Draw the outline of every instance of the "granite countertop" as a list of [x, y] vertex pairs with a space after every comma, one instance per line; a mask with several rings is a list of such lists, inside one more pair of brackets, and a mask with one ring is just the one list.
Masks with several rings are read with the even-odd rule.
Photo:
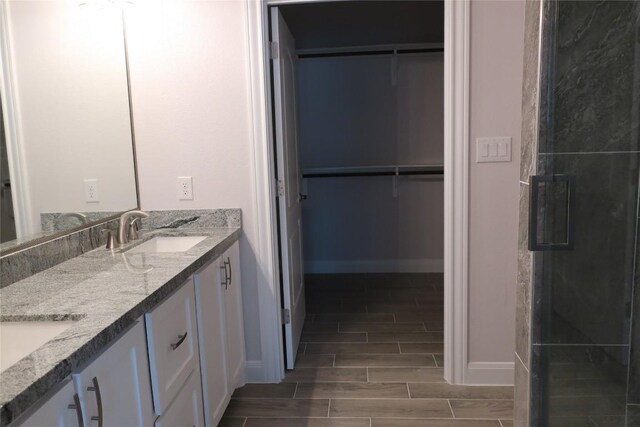
[[[208, 262], [217, 258], [240, 237], [241, 227], [228, 228], [204, 228], [171, 230], [165, 229], [142, 232], [142, 238], [114, 251], [98, 248], [8, 286], [0, 290], [0, 320], [79, 320], [68, 329], [0, 374], [0, 426], [8, 424], [78, 368], [87, 362], [123, 331], [182, 284], [191, 275]], [[144, 242], [157, 235], [164, 236], [198, 235], [208, 237], [186, 252], [172, 253], [127, 253], [127, 250]]]

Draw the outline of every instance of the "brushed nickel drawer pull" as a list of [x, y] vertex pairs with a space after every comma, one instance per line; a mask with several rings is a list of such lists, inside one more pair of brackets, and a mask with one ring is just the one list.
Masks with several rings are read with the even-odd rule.
[[77, 418], [78, 424], [79, 427], [84, 427], [84, 422], [80, 400], [78, 395], [77, 393], [73, 395], [74, 403], [68, 405], [69, 410], [70, 409], [75, 409]]
[[225, 287], [225, 291], [226, 290], [228, 289], [229, 281], [228, 276], [228, 272], [226, 267], [226, 263], [225, 262], [223, 266], [220, 266], [220, 269], [224, 271], [224, 273], [225, 277], [223, 282], [220, 284]]
[[102, 427], [103, 423], [103, 408], [100, 389], [97, 377], [94, 377], [92, 380], [93, 386], [86, 387], [88, 391], [95, 392], [96, 396], [96, 401], [98, 413], [98, 416], [91, 416], [91, 421], [98, 421], [98, 427]]
[[225, 266], [228, 265], [229, 267], [228, 284], [231, 285], [232, 283], [232, 267], [229, 256], [225, 262]]
[[171, 349], [174, 350], [181, 346], [181, 345], [185, 340], [187, 336], [187, 332], [186, 332], [182, 335], [180, 335], [178, 341], [175, 343], [170, 345]]

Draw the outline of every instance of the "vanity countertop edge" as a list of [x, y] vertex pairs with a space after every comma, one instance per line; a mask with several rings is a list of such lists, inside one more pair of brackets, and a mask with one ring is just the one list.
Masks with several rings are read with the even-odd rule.
[[[161, 230], [146, 231], [141, 239], [115, 251], [98, 248], [8, 286], [0, 290], [0, 313], [4, 321], [35, 320], [78, 320], [73, 326], [4, 371], [0, 373], [0, 426], [6, 426], [67, 378], [73, 372], [91, 360], [146, 313], [161, 302], [203, 266], [219, 257], [238, 240], [241, 234], [241, 227]], [[165, 253], [128, 253], [125, 251], [157, 236], [190, 236], [207, 236], [204, 240], [185, 252]]]

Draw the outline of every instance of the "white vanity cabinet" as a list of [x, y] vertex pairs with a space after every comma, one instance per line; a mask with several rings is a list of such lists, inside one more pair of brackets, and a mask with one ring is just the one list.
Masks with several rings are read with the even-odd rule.
[[77, 399], [74, 386], [72, 381], [68, 380], [64, 386], [56, 392], [34, 411], [23, 415], [10, 426], [15, 427], [41, 427], [45, 426], [52, 427], [79, 427], [80, 423], [78, 417], [81, 413], [75, 409], [75, 402], [74, 397]]
[[225, 324], [227, 349], [226, 353], [227, 357], [227, 367], [229, 386], [232, 392], [236, 388], [244, 385], [245, 379], [245, 370], [246, 362], [244, 332], [242, 296], [240, 269], [240, 258], [239, 245], [236, 241], [223, 255], [222, 259], [227, 268], [226, 277], [227, 284], [224, 288], [225, 302]]
[[145, 315], [154, 408], [156, 415], [164, 414], [169, 405], [177, 396], [190, 375], [195, 371], [199, 374], [198, 347], [196, 324], [195, 299], [192, 279], [188, 279], [180, 288], [151, 311]]
[[155, 419], [152, 406], [144, 322], [138, 321], [135, 325], [119, 338], [100, 355], [77, 373], [71, 374], [80, 399], [85, 426], [119, 427], [126, 426], [151, 426]]
[[157, 419], [154, 427], [204, 427], [203, 410], [202, 391], [199, 372], [192, 372], [176, 398], [169, 406], [164, 414]]
[[72, 380], [68, 382], [52, 396], [47, 398], [35, 411], [26, 414], [10, 425], [24, 427], [66, 427], [86, 426], [119, 427], [126, 426], [146, 427], [152, 425], [155, 419], [152, 405], [144, 323], [138, 320], [130, 329], [117, 339], [95, 359], [72, 375]]
[[241, 285], [239, 266], [239, 250], [237, 241], [231, 248], [215, 261], [204, 267], [194, 275], [194, 281], [196, 296], [196, 306], [203, 394], [205, 407], [205, 422], [208, 427], [216, 426], [220, 420], [234, 390], [244, 383], [245, 356]]
[[150, 426], [161, 427], [217, 427], [235, 389], [244, 385], [246, 364], [239, 255], [239, 246], [237, 242], [218, 258], [199, 270], [174, 292], [150, 310], [130, 328], [85, 366], [72, 373], [71, 379], [12, 423], [10, 427], [98, 427]]

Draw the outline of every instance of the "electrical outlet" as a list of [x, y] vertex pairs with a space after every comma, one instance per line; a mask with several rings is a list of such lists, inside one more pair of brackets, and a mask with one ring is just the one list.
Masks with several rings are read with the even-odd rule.
[[178, 200], [193, 200], [192, 177], [188, 176], [181, 177], [177, 177], [178, 183]]
[[84, 179], [85, 201], [88, 203], [95, 203], [99, 202], [98, 182], [97, 179]]

